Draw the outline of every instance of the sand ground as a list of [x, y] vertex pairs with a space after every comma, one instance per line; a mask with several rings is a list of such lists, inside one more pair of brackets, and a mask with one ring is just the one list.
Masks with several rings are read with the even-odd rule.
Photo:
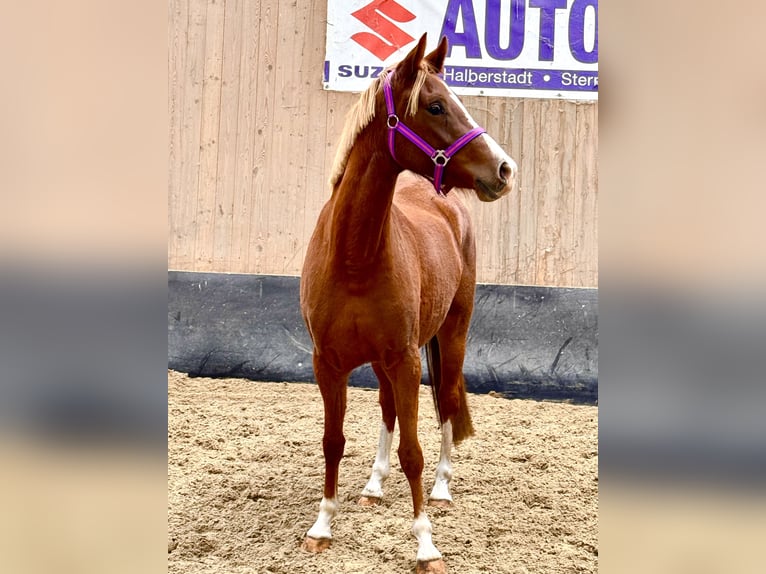
[[[381, 506], [370, 508], [355, 504], [368, 478], [376, 448], [380, 422], [376, 390], [349, 388], [345, 431], [347, 443], [340, 469], [339, 499], [342, 507], [333, 524], [333, 543], [329, 550], [317, 556], [300, 550], [300, 544], [315, 519], [322, 493], [322, 401], [314, 384], [262, 383], [236, 379], [192, 378], [170, 371], [168, 375], [168, 568], [169, 574], [226, 573], [256, 573], [377, 574], [414, 572], [416, 541], [410, 532], [412, 519], [409, 487], [396, 458], [397, 432], [392, 455], [392, 470]], [[429, 508], [435, 541], [451, 573], [555, 573], [596, 572], [598, 563], [598, 407], [508, 399], [487, 395], [468, 395], [476, 433], [453, 451], [454, 476], [451, 489], [455, 504], [448, 510]], [[419, 433], [425, 459], [424, 484], [428, 494], [439, 453], [439, 434], [428, 387], [421, 388]]]

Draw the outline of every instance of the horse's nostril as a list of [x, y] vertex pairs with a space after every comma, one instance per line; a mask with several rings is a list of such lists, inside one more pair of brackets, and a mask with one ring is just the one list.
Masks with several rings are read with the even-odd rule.
[[499, 176], [502, 181], [507, 182], [513, 177], [513, 170], [511, 166], [507, 162], [503, 162], [500, 166], [499, 171]]

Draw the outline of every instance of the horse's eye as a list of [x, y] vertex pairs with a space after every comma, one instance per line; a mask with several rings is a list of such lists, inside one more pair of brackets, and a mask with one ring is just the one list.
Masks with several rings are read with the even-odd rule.
[[441, 103], [437, 101], [430, 104], [428, 108], [428, 112], [433, 115], [440, 115], [445, 113], [445, 111]]

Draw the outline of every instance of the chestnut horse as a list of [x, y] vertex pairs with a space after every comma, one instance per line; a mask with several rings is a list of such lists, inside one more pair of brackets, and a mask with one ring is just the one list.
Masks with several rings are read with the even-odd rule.
[[468, 212], [457, 196], [447, 194], [453, 188], [473, 189], [482, 201], [493, 201], [511, 191], [517, 164], [476, 123], [440, 77], [447, 48], [446, 38], [425, 57], [426, 35], [405, 59], [373, 81], [349, 113], [331, 176], [332, 195], [322, 210], [307, 250], [301, 281], [301, 310], [314, 345], [313, 367], [324, 405], [323, 449], [325, 460], [324, 492], [316, 523], [309, 529], [303, 547], [316, 553], [328, 548], [331, 538], [331, 521], [338, 509], [337, 491], [339, 463], [343, 455], [347, 381], [352, 369], [370, 362], [378, 380], [382, 421], [377, 455], [360, 504], [375, 504], [383, 495], [382, 486], [390, 470], [389, 455], [396, 418], [400, 424], [399, 460], [410, 485], [414, 510], [413, 532], [418, 542], [417, 571], [442, 572], [446, 568], [431, 538], [432, 527], [425, 511], [421, 474], [425, 463], [416, 432], [421, 365], [420, 347], [425, 346], [435, 403], [441, 427], [441, 453], [430, 498], [432, 504], [450, 505], [451, 447], [473, 433], [462, 372], [467, 333], [474, 302], [475, 278], [475, 245]]

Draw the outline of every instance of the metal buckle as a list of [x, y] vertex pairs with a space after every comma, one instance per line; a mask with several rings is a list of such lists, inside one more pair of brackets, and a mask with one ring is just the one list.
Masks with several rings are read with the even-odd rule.
[[444, 150], [436, 150], [431, 157], [432, 161], [437, 165], [446, 166], [446, 165], [450, 158], [449, 156], [445, 155]]
[[[389, 129], [394, 129], [398, 126], [399, 122], [399, 118], [396, 114], [392, 114], [387, 117], [387, 125]], [[393, 119], [393, 124], [392, 122]]]

